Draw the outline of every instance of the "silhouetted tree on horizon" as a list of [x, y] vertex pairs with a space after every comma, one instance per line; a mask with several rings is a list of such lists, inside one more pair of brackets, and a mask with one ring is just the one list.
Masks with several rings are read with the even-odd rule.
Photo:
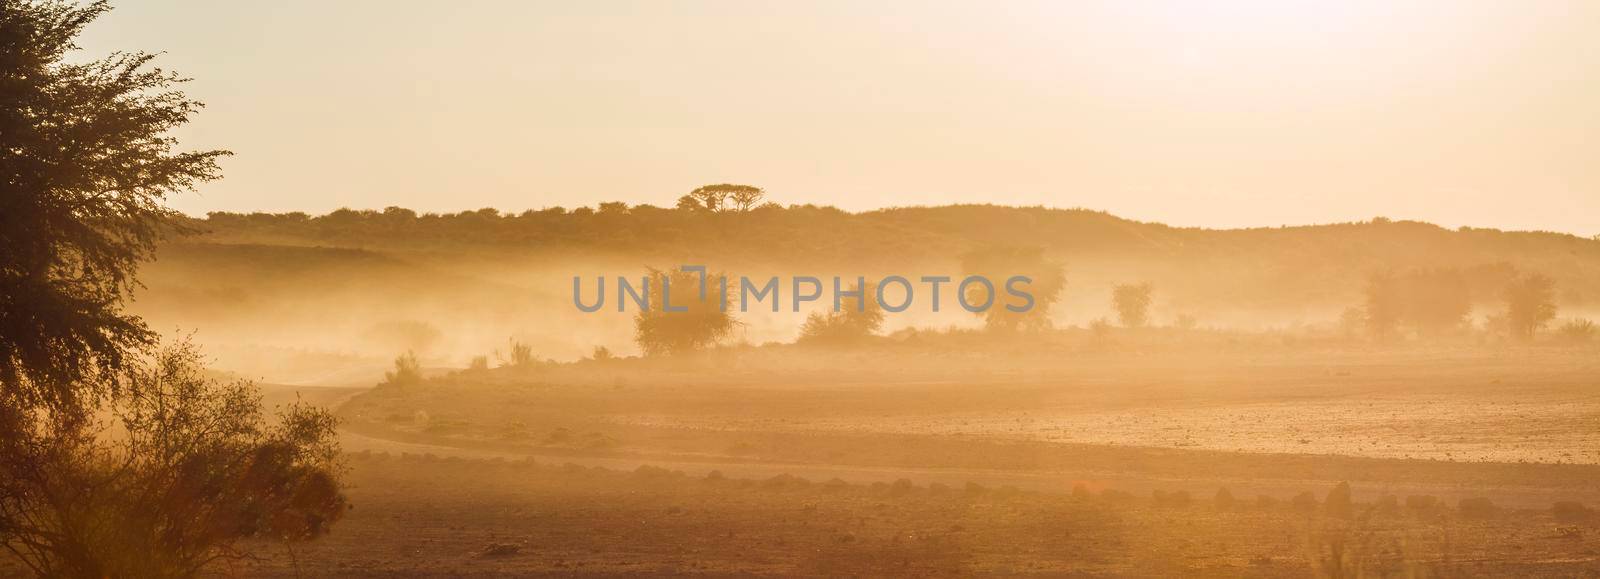
[[702, 186], [679, 198], [677, 202], [677, 208], [684, 210], [712, 212], [720, 212], [730, 208], [739, 212], [747, 212], [759, 205], [764, 196], [764, 192], [761, 188], [745, 185], [723, 183]]

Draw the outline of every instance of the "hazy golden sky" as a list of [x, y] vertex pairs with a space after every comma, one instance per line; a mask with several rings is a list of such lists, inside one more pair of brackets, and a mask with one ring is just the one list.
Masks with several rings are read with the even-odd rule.
[[762, 185], [780, 203], [812, 202], [859, 210], [894, 205], [981, 202], [1104, 209], [1130, 218], [1217, 227], [1358, 220], [1380, 215], [1462, 225], [1600, 232], [1600, 1], [1162, 2], [752, 2], [287, 1], [123, 0], [82, 42], [92, 55], [119, 49], [166, 51], [161, 65], [197, 78], [188, 89], [210, 106], [182, 135], [191, 146], [232, 148], [224, 179], [174, 203], [185, 212], [405, 207], [440, 211], [492, 206], [508, 210], [620, 200], [666, 205], [696, 185], [728, 181]]

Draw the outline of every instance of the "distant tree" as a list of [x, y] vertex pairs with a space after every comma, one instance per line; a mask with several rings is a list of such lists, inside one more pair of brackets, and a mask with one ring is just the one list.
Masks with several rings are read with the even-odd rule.
[[700, 187], [690, 192], [688, 196], [694, 200], [702, 210], [709, 212], [717, 212], [723, 210], [723, 205], [727, 198], [728, 192], [722, 185], [710, 185]]
[[678, 198], [676, 202], [676, 208], [680, 210], [689, 211], [701, 211], [706, 209], [697, 198], [691, 195], [686, 194]]
[[175, 89], [183, 77], [148, 66], [155, 55], [122, 52], [100, 60], [73, 62], [66, 57], [83, 27], [110, 9], [106, 3], [0, 1], [0, 174], [0, 333], [0, 388], [12, 398], [4, 403], [68, 404], [85, 390], [101, 391], [120, 368], [127, 353], [153, 344], [154, 338], [139, 318], [123, 311], [124, 298], [136, 285], [134, 274], [165, 232], [173, 230], [175, 213], [163, 204], [167, 196], [221, 176], [216, 162], [226, 151], [180, 152], [168, 131], [184, 124], [202, 105]]
[[613, 359], [614, 355], [609, 349], [604, 346], [596, 346], [591, 355], [591, 359], [598, 361], [605, 361]]
[[757, 187], [741, 185], [732, 185], [729, 190], [729, 199], [732, 203], [735, 209], [741, 212], [746, 212], [752, 210], [760, 204], [764, 197], [764, 191]]
[[477, 355], [470, 359], [466, 371], [475, 373], [480, 372], [485, 372], [489, 370], [489, 357], [486, 355]]
[[1556, 317], [1557, 308], [1554, 302], [1554, 280], [1542, 274], [1529, 274], [1515, 279], [1507, 286], [1503, 295], [1507, 306], [1506, 313], [1507, 320], [1514, 335], [1530, 341], [1538, 331]]
[[839, 311], [814, 312], [808, 316], [802, 327], [799, 341], [814, 343], [846, 343], [859, 340], [875, 334], [882, 326], [885, 315], [875, 296], [876, 286], [871, 284], [851, 286], [852, 291], [861, 291], [865, 299], [849, 296], [841, 298]]
[[[6, 468], [0, 486], [0, 544], [40, 577], [191, 577], [213, 561], [243, 556], [234, 546], [242, 539], [304, 541], [323, 535], [347, 510], [338, 477], [336, 420], [329, 412], [295, 404], [270, 422], [262, 415], [259, 391], [249, 382], [222, 384], [207, 378], [198, 351], [182, 341], [160, 352], [148, 363], [128, 368], [120, 383], [127, 393], [108, 405], [103, 420], [81, 420], [58, 414], [38, 414], [46, 428], [30, 434], [26, 440], [2, 440], [0, 445], [37, 444], [49, 449], [31, 468]], [[101, 429], [118, 431], [119, 436], [98, 436]]]
[[1113, 290], [1113, 305], [1118, 314], [1119, 320], [1124, 327], [1135, 328], [1146, 326], [1148, 319], [1149, 308], [1152, 302], [1153, 286], [1147, 282], [1138, 284], [1120, 284], [1115, 286]]
[[699, 187], [679, 199], [677, 205], [679, 209], [712, 212], [718, 212], [730, 208], [742, 212], [751, 210], [758, 205], [764, 196], [764, 191], [757, 187], [747, 185], [727, 184], [715, 184]]
[[1395, 333], [1403, 317], [1406, 298], [1398, 279], [1391, 272], [1380, 272], [1369, 275], [1365, 291], [1365, 302], [1363, 312], [1368, 332], [1374, 338], [1380, 341], [1386, 340]]
[[623, 215], [629, 213], [629, 207], [627, 203], [623, 202], [601, 202], [598, 206], [598, 212], [603, 215]]
[[[678, 269], [664, 271], [651, 269], [648, 287], [650, 308], [635, 315], [635, 340], [647, 355], [668, 355], [684, 353], [709, 346], [730, 334], [737, 323], [721, 306], [727, 302], [727, 290], [720, 281], [725, 278], [724, 274], [706, 274], [703, 287], [700, 273]], [[685, 311], [667, 311], [669, 296], [672, 308], [685, 308]]]
[[[1058, 300], [1066, 285], [1063, 267], [1060, 263], [1045, 256], [1042, 247], [991, 247], [970, 252], [962, 256], [961, 262], [963, 273], [968, 276], [983, 276], [992, 283], [995, 294], [992, 306], [980, 314], [984, 319], [986, 328], [995, 331], [1034, 331], [1050, 329], [1050, 309]], [[1032, 282], [1017, 285], [1016, 289], [1030, 294], [1035, 302], [1027, 312], [1013, 312], [1005, 306], [1027, 307], [1026, 301], [1009, 293], [1006, 288], [1007, 281], [1014, 276], [1027, 276]], [[966, 297], [973, 304], [982, 303], [988, 288], [975, 284], [968, 286], [968, 291], [974, 294]]]

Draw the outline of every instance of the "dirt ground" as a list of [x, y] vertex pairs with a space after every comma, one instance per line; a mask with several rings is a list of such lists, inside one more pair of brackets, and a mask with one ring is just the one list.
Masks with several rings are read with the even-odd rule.
[[968, 576], [973, 575], [1294, 577], [1315, 575], [1495, 577], [1518, 576], [1593, 576], [1600, 572], [1600, 529], [1595, 522], [1563, 522], [1547, 511], [1498, 510], [1472, 516], [1452, 508], [1391, 508], [1357, 503], [1343, 519], [1321, 491], [1314, 506], [1241, 495], [1230, 505], [1208, 495], [1186, 498], [1099, 492], [1040, 493], [1001, 487], [929, 484], [911, 480], [866, 485], [781, 475], [758, 480], [694, 475], [648, 467], [628, 471], [548, 463], [359, 453], [350, 457], [353, 509], [329, 537], [290, 549], [274, 544], [252, 545], [259, 558], [215, 570], [218, 576], [315, 577], [421, 577], [645, 574], [649, 575]]

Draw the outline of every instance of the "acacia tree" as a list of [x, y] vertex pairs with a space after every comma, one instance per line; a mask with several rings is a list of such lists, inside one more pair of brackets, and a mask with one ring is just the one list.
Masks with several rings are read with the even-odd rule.
[[104, 1], [83, 5], [55, 0], [0, 0], [0, 351], [0, 544], [44, 577], [162, 577], [191, 575], [240, 537], [311, 538], [343, 508], [332, 460], [332, 416], [313, 410], [290, 411], [277, 426], [266, 426], [249, 385], [223, 388], [198, 380], [198, 357], [168, 353], [146, 363], [156, 336], [122, 306], [137, 284], [135, 273], [163, 235], [174, 230], [166, 196], [218, 177], [217, 159], [226, 151], [182, 152], [169, 134], [202, 106], [174, 88], [184, 79], [149, 66], [153, 55], [126, 52], [83, 64], [66, 61], [74, 39], [87, 24], [110, 9]]
[[1131, 328], [1144, 327], [1148, 322], [1149, 308], [1152, 302], [1153, 286], [1148, 282], [1138, 284], [1118, 284], [1113, 289], [1113, 305], [1123, 326]]
[[1554, 302], [1554, 279], [1544, 275], [1535, 273], [1515, 278], [1506, 288], [1503, 295], [1507, 305], [1506, 318], [1514, 335], [1530, 341], [1538, 331], [1556, 317], [1557, 308]]
[[680, 209], [696, 211], [719, 212], [729, 208], [742, 212], [748, 211], [756, 207], [764, 197], [764, 191], [757, 187], [747, 185], [729, 184], [724, 183], [702, 186], [679, 198], [676, 206]]
[[180, 152], [168, 131], [186, 122], [202, 105], [173, 88], [185, 79], [148, 66], [154, 55], [128, 52], [82, 64], [64, 60], [84, 26], [110, 9], [104, 0], [83, 6], [57, 1], [0, 0], [0, 174], [0, 306], [0, 388], [25, 403], [68, 404], [89, 385], [108, 384], [130, 350], [153, 343], [153, 336], [137, 318], [122, 311], [123, 299], [135, 286], [134, 270], [149, 256], [174, 213], [162, 203], [167, 195], [219, 177], [216, 161], [225, 151]]
[[[635, 315], [635, 340], [647, 355], [663, 355], [680, 354], [709, 346], [731, 333], [737, 322], [722, 306], [727, 303], [728, 289], [724, 285], [725, 275], [675, 269], [668, 271], [651, 269], [648, 278], [648, 306]], [[666, 308], [670, 305], [673, 309], [682, 307], [684, 311], [671, 311]]]

